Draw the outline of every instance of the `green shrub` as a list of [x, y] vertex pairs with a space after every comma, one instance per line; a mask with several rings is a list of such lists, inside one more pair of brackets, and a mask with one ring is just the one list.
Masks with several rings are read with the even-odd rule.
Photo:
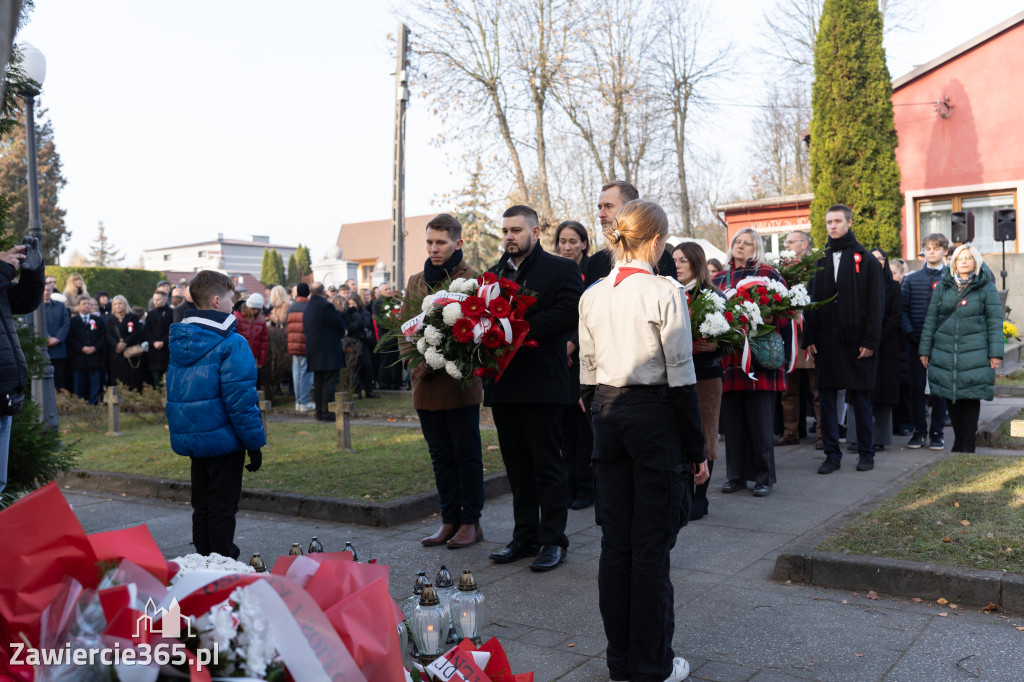
[[106, 291], [111, 298], [119, 294], [124, 295], [131, 306], [141, 306], [146, 309], [158, 282], [166, 278], [165, 273], [161, 272], [126, 268], [77, 267], [66, 267], [46, 265], [46, 273], [57, 278], [57, 291], [63, 291], [69, 275], [74, 272], [80, 273], [90, 294], [94, 296], [100, 291]]

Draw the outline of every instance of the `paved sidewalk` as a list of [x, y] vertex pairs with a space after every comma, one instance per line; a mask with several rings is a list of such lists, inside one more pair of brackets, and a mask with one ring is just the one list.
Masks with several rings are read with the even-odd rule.
[[[843, 456], [843, 469], [827, 477], [815, 473], [821, 458], [809, 438], [804, 445], [776, 449], [778, 483], [772, 496], [760, 499], [742, 492], [726, 496], [716, 490], [724, 480], [724, 460], [713, 477], [709, 516], [682, 529], [672, 560], [676, 607], [676, 651], [690, 660], [695, 680], [1013, 680], [1024, 679], [1024, 614], [997, 614], [888, 597], [873, 601], [849, 592], [769, 581], [778, 553], [809, 549], [863, 509], [897, 491], [915, 471], [949, 454], [927, 450], [890, 449], [878, 454], [873, 472], [855, 472], [856, 457]], [[487, 596], [488, 636], [499, 636], [516, 671], [535, 670], [537, 680], [606, 681], [603, 651], [606, 643], [598, 610], [596, 576], [601, 532], [594, 524], [593, 509], [569, 512], [569, 561], [556, 571], [536, 575], [527, 569], [528, 561], [498, 567], [486, 558], [511, 538], [511, 497], [504, 496], [488, 502], [482, 522], [487, 542], [458, 552], [420, 546], [418, 540], [436, 529], [438, 519], [424, 519], [387, 530], [261, 513], [240, 513], [236, 538], [245, 559], [256, 550], [270, 563], [297, 541], [304, 546], [316, 534], [328, 550], [339, 550], [350, 540], [363, 558], [370, 554], [391, 567], [391, 592], [398, 599], [408, 596], [416, 569], [424, 569], [432, 576], [443, 562], [456, 574], [469, 567]], [[187, 505], [110, 494], [65, 492], [87, 531], [96, 532], [145, 522], [168, 557], [190, 552], [190, 510]], [[982, 422], [1017, 405], [1024, 407], [1024, 398], [983, 403]], [[268, 452], [265, 466], [273, 466], [272, 453]]]

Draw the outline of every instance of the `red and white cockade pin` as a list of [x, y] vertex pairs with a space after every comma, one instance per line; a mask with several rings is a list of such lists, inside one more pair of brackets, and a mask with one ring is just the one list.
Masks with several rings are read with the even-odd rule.
[[855, 267], [855, 271], [858, 275], [860, 271], [859, 266], [861, 262], [862, 258], [860, 254], [855, 252], [854, 257]]

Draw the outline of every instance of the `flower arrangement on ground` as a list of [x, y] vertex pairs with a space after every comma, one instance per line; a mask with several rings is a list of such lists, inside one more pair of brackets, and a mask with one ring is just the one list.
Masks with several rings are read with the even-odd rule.
[[1003, 320], [1002, 326], [1004, 337], [1004, 343], [1008, 343], [1012, 339], [1019, 339], [1018, 330], [1016, 326], [1011, 322], [1007, 320]]
[[474, 377], [498, 379], [525, 340], [530, 325], [522, 318], [537, 299], [512, 281], [487, 272], [475, 279], [459, 278], [440, 283], [439, 287], [419, 299], [407, 297], [402, 307], [383, 323], [387, 333], [381, 338], [381, 345], [391, 339], [399, 339], [401, 358], [408, 361], [410, 369], [422, 365], [432, 372], [444, 372], [464, 385], [470, 383]]

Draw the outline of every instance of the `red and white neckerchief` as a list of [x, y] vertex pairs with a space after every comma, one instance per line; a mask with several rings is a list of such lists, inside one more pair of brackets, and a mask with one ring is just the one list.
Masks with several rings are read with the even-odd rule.
[[644, 268], [626, 267], [621, 267], [618, 272], [614, 281], [613, 286], [616, 286], [629, 276], [636, 274], [654, 274]]

